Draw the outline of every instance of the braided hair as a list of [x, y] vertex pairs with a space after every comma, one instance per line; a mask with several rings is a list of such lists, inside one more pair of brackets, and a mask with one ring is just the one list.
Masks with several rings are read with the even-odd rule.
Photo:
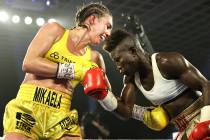
[[102, 17], [107, 14], [111, 16], [112, 16], [112, 15], [108, 8], [104, 5], [100, 3], [91, 3], [89, 4], [84, 6], [77, 11], [75, 21], [77, 26], [84, 26], [84, 22], [89, 16], [94, 15], [99, 16], [97, 17]]

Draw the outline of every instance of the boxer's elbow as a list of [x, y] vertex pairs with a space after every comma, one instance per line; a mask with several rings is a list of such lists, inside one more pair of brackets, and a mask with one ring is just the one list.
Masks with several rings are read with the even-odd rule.
[[25, 61], [23, 61], [22, 68], [23, 73], [24, 72], [28, 72], [30, 68], [30, 64], [31, 65], [29, 62]]
[[28, 73], [26, 72], [30, 72], [34, 69], [34, 65], [35, 66], [33, 62], [26, 60], [24, 60], [22, 66], [22, 71]]

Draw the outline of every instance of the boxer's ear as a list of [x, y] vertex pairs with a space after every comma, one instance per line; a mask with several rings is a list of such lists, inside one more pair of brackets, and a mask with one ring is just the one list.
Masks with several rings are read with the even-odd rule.
[[137, 55], [137, 49], [134, 45], [129, 47], [129, 51], [130, 53], [135, 55], [136, 53]]
[[91, 25], [95, 23], [97, 19], [97, 16], [94, 14], [88, 17], [89, 23]]

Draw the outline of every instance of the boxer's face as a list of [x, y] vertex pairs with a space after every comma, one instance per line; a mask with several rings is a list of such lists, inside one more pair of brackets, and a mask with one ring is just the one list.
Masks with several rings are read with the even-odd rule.
[[138, 63], [138, 58], [135, 47], [135, 44], [132, 39], [128, 38], [123, 39], [115, 49], [110, 52], [110, 56], [116, 64], [117, 68], [120, 72], [121, 73], [127, 75], [132, 75], [137, 71], [138, 71], [139, 66]]
[[92, 45], [96, 45], [100, 43], [105, 40], [106, 37], [110, 36], [113, 24], [112, 17], [113, 16], [108, 15], [106, 15], [102, 17], [98, 17], [96, 16], [92, 17], [92, 23], [90, 27], [91, 31], [89, 34], [90, 36], [91, 43]]

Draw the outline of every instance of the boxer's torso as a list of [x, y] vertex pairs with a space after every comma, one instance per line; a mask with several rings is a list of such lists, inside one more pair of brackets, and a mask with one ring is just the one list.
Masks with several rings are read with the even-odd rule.
[[146, 98], [156, 105], [162, 105], [168, 113], [171, 118], [175, 117], [183, 111], [195, 101], [200, 95], [187, 87], [178, 80], [168, 80], [164, 75], [158, 68], [158, 64], [153, 54], [152, 63], [152, 70], [153, 70], [148, 78], [149, 79], [143, 80], [138, 79], [139, 75], [135, 75], [135, 83], [139, 89], [143, 93]]
[[[84, 54], [80, 56], [76, 55], [75, 55], [69, 51], [68, 47], [69, 43], [68, 45], [69, 30], [66, 30], [61, 39], [52, 45], [52, 46], [45, 55], [44, 58], [57, 63], [61, 62], [62, 63], [67, 63], [82, 62], [89, 61], [91, 58], [91, 51], [89, 47], [86, 47], [86, 50]], [[28, 73], [26, 73], [23, 83], [32, 84], [33, 84], [46, 87], [53, 89], [54, 89], [70, 94], [72, 94], [74, 87], [81, 81], [71, 80], [53, 78], [49, 78], [38, 76], [34, 74]]]

